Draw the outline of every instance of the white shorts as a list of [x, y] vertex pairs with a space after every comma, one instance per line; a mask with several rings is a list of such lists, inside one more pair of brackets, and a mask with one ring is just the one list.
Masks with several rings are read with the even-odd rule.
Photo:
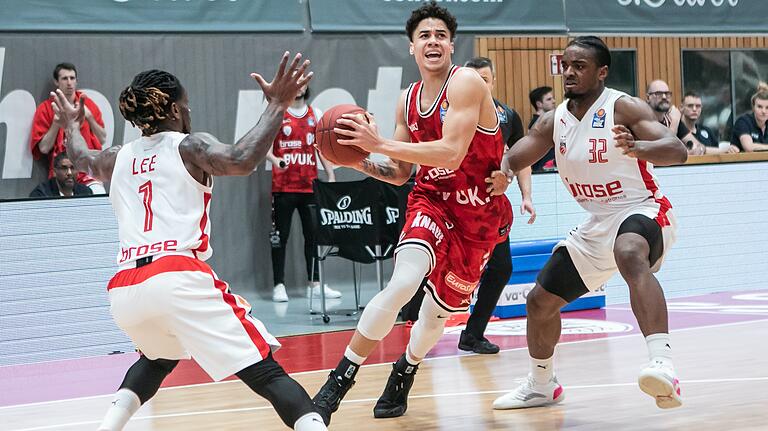
[[192, 357], [217, 382], [267, 357], [271, 351], [280, 347], [279, 343], [266, 329], [260, 321], [250, 316], [250, 305], [241, 297], [230, 293], [227, 283], [220, 280], [205, 262], [189, 257], [174, 255], [159, 258], [152, 263], [139, 268], [128, 269], [118, 272], [111, 280], [108, 287], [112, 314], [117, 324], [131, 339], [139, 350], [149, 359], [188, 359]]
[[[566, 247], [577, 270], [587, 288], [593, 292], [598, 290], [618, 271], [613, 252], [614, 244], [619, 228], [624, 221], [632, 215], [639, 214], [655, 219], [659, 213], [659, 205], [651, 203], [633, 208], [607, 217], [597, 217], [593, 215], [586, 221], [570, 232], [567, 237], [556, 245], [553, 251], [562, 246]], [[669, 223], [662, 227], [663, 247], [663, 253], [652, 268], [653, 272], [658, 272], [667, 252], [676, 240], [676, 220], [671, 210], [667, 210], [666, 219]]]

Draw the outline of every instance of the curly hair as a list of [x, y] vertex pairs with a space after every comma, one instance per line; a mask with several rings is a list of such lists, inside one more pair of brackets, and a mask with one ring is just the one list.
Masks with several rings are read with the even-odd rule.
[[167, 72], [159, 70], [148, 70], [138, 74], [129, 86], [122, 91], [119, 98], [119, 108], [124, 118], [136, 127], [141, 129], [143, 135], [148, 136], [158, 132], [158, 125], [169, 117], [171, 104], [177, 101], [182, 97], [184, 90], [178, 78]]
[[435, 0], [433, 0], [412, 11], [411, 15], [406, 24], [406, 32], [410, 41], [413, 41], [413, 33], [421, 21], [428, 18], [434, 18], [442, 20], [446, 25], [450, 33], [450, 38], [452, 42], [454, 39], [458, 25], [455, 17], [444, 7], [438, 6]]

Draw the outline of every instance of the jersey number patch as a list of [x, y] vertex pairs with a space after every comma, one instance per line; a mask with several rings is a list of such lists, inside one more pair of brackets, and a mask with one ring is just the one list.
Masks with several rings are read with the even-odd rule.
[[591, 160], [590, 158], [589, 163], [606, 163], [609, 161], [603, 157], [607, 150], [607, 139], [598, 139], [590, 138], [589, 141], [591, 145], [591, 149], [589, 151], [591, 155]]
[[143, 203], [145, 211], [144, 222], [144, 232], [148, 232], [152, 230], [153, 218], [153, 213], [151, 205], [152, 203], [152, 181], [148, 181], [139, 186], [138, 192], [143, 195]]

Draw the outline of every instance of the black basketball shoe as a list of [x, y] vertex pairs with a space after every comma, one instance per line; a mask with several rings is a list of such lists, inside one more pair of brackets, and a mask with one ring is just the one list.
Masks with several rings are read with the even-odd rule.
[[355, 381], [338, 374], [336, 370], [332, 370], [329, 375], [327, 381], [313, 398], [313, 402], [324, 421], [327, 427], [330, 423], [331, 414], [337, 411], [342, 400], [346, 394], [354, 385]]
[[393, 364], [393, 369], [389, 377], [384, 391], [378, 400], [374, 408], [374, 418], [392, 418], [401, 416], [407, 411], [407, 400], [409, 392], [414, 382], [415, 373], [418, 371], [418, 365], [410, 365], [405, 359], [404, 354], [397, 362]]

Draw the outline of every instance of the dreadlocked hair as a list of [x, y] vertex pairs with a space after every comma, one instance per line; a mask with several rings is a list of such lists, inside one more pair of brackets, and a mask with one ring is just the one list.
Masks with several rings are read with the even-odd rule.
[[142, 131], [143, 136], [147, 136], [157, 133], [160, 123], [169, 117], [171, 104], [179, 100], [183, 93], [183, 88], [178, 78], [167, 72], [159, 70], [150, 70], [139, 73], [134, 79], [131, 84], [121, 92], [119, 99], [119, 108], [124, 118]]

